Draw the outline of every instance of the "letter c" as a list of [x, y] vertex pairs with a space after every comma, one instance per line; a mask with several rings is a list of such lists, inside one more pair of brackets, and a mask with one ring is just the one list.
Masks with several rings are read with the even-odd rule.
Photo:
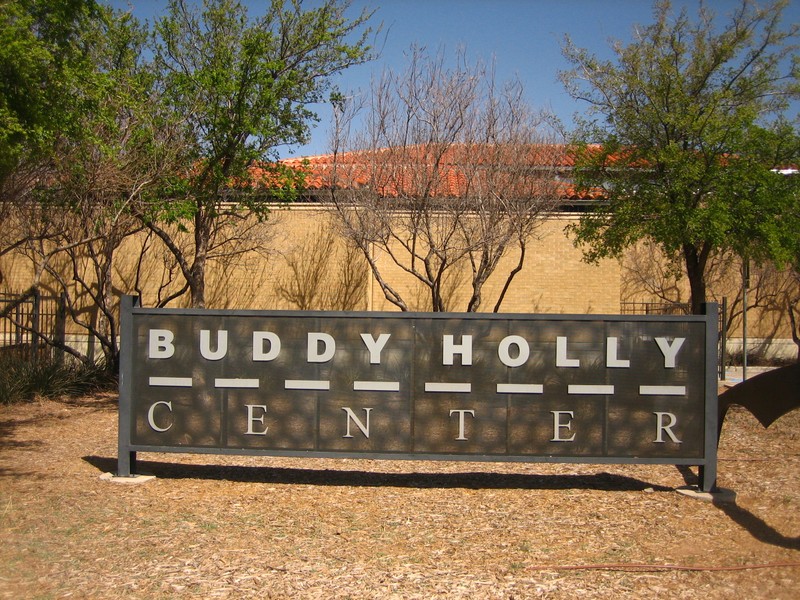
[[172, 413], [172, 405], [171, 401], [159, 401], [152, 404], [148, 411], [147, 419], [150, 426], [153, 430], [160, 433], [168, 431], [172, 427], [173, 423], [172, 421], [167, 427], [163, 428], [156, 425], [154, 421], [154, 416], [155, 410], [158, 405], [165, 405]]

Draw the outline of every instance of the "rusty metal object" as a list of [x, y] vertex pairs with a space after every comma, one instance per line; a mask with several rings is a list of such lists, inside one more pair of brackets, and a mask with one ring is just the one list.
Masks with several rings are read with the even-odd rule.
[[720, 433], [725, 416], [730, 406], [734, 404], [742, 406], [752, 413], [765, 428], [769, 427], [772, 423], [782, 416], [795, 409], [800, 408], [800, 363], [763, 373], [734, 386], [719, 396], [718, 411], [719, 416], [718, 423]]

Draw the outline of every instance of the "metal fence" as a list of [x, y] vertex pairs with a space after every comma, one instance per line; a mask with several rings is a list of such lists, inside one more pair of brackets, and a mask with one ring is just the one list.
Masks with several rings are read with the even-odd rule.
[[45, 340], [63, 344], [64, 340], [66, 318], [63, 301], [57, 297], [43, 295], [37, 290], [19, 294], [0, 293], [0, 348], [4, 352], [16, 352], [23, 356], [27, 355], [33, 360], [44, 357], [51, 358], [61, 357], [62, 353], [55, 350], [53, 344], [47, 344]]
[[651, 315], [686, 315], [690, 314], [690, 305], [687, 303], [631, 302], [620, 302], [620, 314], [626, 315], [628, 314], [633, 315], [638, 314]]

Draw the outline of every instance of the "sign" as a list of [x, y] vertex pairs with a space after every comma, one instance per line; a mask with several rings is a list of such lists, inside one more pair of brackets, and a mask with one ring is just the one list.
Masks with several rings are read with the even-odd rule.
[[716, 315], [696, 316], [539, 315], [282, 312], [150, 309], [135, 307], [128, 296], [123, 303], [119, 475], [129, 475], [135, 467], [135, 452], [208, 452], [294, 456], [608, 463], [613, 462], [688, 464], [702, 467], [704, 490], [713, 486], [716, 470]]

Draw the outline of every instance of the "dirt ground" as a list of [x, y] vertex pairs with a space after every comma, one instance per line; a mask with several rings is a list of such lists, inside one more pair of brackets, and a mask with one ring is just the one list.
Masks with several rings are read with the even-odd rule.
[[107, 395], [62, 402], [45, 401], [0, 408], [0, 598], [611, 598], [626, 593], [639, 597], [690, 598], [799, 598], [800, 589], [800, 411], [786, 415], [766, 431], [748, 413], [733, 409], [726, 421], [720, 445], [719, 485], [737, 492], [736, 503], [716, 505], [687, 497], [674, 490], [696, 480], [691, 472], [671, 466], [566, 465], [256, 458], [169, 454], [140, 454], [140, 469], [157, 477], [144, 485], [114, 484], [100, 478], [116, 468], [116, 396]]

